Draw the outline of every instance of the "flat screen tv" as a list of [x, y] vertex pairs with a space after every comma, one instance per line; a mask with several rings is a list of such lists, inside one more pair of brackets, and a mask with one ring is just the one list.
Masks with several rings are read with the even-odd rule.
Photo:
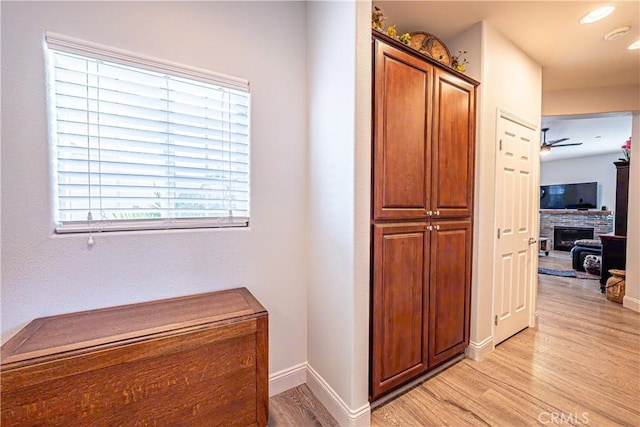
[[552, 185], [545, 185], [540, 187], [540, 209], [579, 209], [584, 210], [597, 207], [597, 182], [591, 182], [587, 183], [562, 184]]

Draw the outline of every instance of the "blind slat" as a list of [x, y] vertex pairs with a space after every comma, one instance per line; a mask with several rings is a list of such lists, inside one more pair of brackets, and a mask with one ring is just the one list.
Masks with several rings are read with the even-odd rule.
[[[190, 228], [199, 226], [239, 226], [248, 224], [250, 199], [249, 195], [250, 95], [246, 81], [154, 60], [52, 34], [47, 32], [51, 104], [55, 110], [52, 120], [56, 173], [56, 231], [61, 232], [87, 231], [89, 227], [106, 230], [176, 228]], [[86, 221], [90, 211], [94, 220], [92, 225]]]

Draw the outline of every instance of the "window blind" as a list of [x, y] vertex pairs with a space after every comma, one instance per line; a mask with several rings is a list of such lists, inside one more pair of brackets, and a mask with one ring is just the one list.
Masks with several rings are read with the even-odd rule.
[[51, 125], [54, 170], [55, 218], [57, 232], [72, 232], [172, 228], [247, 226], [249, 219], [250, 97], [248, 81], [136, 55], [48, 33], [46, 39], [49, 66]]

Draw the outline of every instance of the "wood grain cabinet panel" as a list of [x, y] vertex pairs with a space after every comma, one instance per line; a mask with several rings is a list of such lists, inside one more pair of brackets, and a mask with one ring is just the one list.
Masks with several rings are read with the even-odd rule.
[[469, 334], [470, 289], [471, 271], [471, 223], [467, 221], [439, 221], [431, 234], [430, 304], [429, 311], [430, 320], [429, 325], [429, 364], [431, 368], [462, 352], [468, 344]]
[[428, 323], [425, 309], [428, 305], [428, 284], [426, 275], [429, 258], [428, 253], [429, 247], [426, 223], [374, 225], [374, 264], [372, 320], [375, 333], [372, 339], [372, 381], [373, 393], [377, 395], [386, 392], [427, 369], [427, 354], [426, 350]]
[[2, 425], [13, 426], [50, 425], [79, 425], [112, 426], [117, 425], [266, 426], [268, 415], [268, 313], [245, 288], [230, 290], [192, 296], [36, 319], [3, 346], [1, 372]]
[[472, 216], [475, 143], [475, 88], [472, 84], [441, 70], [437, 70], [435, 74], [435, 94], [433, 130], [434, 135], [433, 142], [434, 146], [432, 158], [433, 162], [432, 204], [431, 210], [439, 213], [438, 218], [467, 217]]
[[433, 67], [417, 58], [376, 40], [375, 45], [375, 70], [374, 167], [374, 219], [425, 218], [430, 204], [429, 195], [430, 178], [431, 174], [428, 159], [430, 155], [430, 145], [428, 141], [431, 119], [431, 99]]
[[462, 353], [469, 342], [469, 321], [475, 141], [475, 110], [477, 82], [448, 68], [391, 38], [373, 31], [374, 60], [372, 177], [371, 348], [370, 400], [375, 400]]

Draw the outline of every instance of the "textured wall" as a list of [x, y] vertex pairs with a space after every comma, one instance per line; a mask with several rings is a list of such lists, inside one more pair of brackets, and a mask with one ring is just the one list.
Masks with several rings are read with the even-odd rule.
[[633, 147], [631, 155], [629, 186], [627, 241], [627, 263], [626, 267], [627, 275], [627, 285], [624, 306], [640, 312], [640, 151], [639, 147], [640, 137], [640, 112], [636, 111], [633, 115], [632, 135]]
[[[306, 361], [306, 284], [307, 280], [306, 227], [306, 4], [293, 2], [2, 2], [2, 256], [1, 313], [3, 342], [33, 318], [81, 310], [138, 302], [246, 285], [270, 312], [270, 372], [282, 370]], [[51, 186], [48, 151], [43, 37], [46, 30], [248, 79], [252, 89], [251, 229], [223, 229], [109, 233], [95, 237], [95, 246], [88, 248], [86, 235], [54, 235], [49, 190]]]
[[[481, 46], [477, 47], [472, 46], [468, 49], [481, 49], [482, 55], [481, 62], [482, 66], [480, 92], [478, 104], [478, 136], [476, 152], [476, 171], [474, 217], [474, 244], [472, 286], [471, 325], [470, 342], [492, 351], [494, 274], [496, 234], [495, 220], [496, 216], [495, 206], [496, 134], [497, 110], [501, 108], [538, 126], [540, 122], [541, 101], [542, 67], [534, 61], [488, 24], [484, 21], [476, 26], [480, 31]], [[532, 181], [538, 182], [538, 171], [537, 166]], [[537, 264], [537, 257], [532, 261]]]
[[370, 4], [366, 2], [327, 2], [308, 3], [308, 34], [309, 156], [308, 204], [309, 219], [308, 361], [311, 366], [333, 389], [347, 408], [347, 413], [334, 414], [341, 425], [368, 424], [368, 417], [369, 237], [371, 88], [370, 24]]
[[598, 182], [597, 207], [605, 206], [610, 210], [615, 210], [616, 174], [616, 169], [613, 162], [618, 160], [621, 154], [620, 152], [601, 155], [541, 162], [540, 171], [540, 184], [545, 185], [575, 183], [586, 182]]

